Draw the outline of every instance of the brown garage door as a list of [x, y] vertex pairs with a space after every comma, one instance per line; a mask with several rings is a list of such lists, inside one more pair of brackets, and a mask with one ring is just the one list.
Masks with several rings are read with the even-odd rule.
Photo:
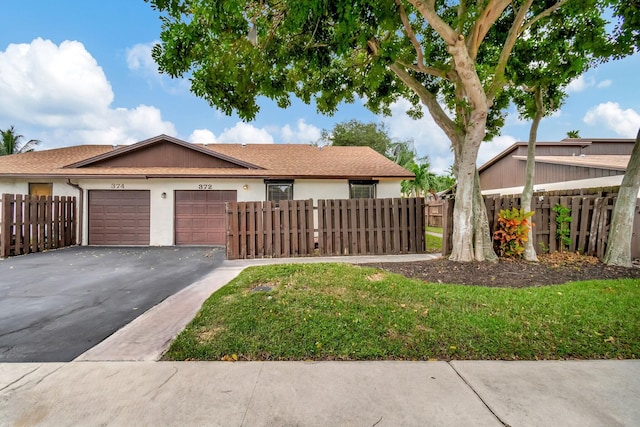
[[89, 195], [89, 245], [149, 245], [150, 241], [150, 191], [130, 191], [90, 190]]
[[224, 245], [226, 241], [226, 221], [225, 202], [237, 200], [236, 191], [218, 190], [192, 191], [175, 191], [175, 245], [206, 245], [219, 244]]

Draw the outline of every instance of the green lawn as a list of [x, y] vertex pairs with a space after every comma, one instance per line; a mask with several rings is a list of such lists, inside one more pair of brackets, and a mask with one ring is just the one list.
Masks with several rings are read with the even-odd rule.
[[368, 360], [391, 359], [423, 360], [434, 359], [563, 359], [640, 358], [640, 281], [631, 279], [581, 282], [536, 288], [514, 289], [491, 288], [425, 283], [375, 269], [339, 264], [297, 264], [248, 268], [229, 284], [211, 296], [195, 318], [173, 343], [165, 358], [171, 360], [219, 360], [223, 358], [245, 360]]
[[436, 227], [426, 226], [425, 229], [426, 231], [436, 233], [442, 234], [443, 233], [443, 229], [440, 227]]
[[425, 234], [426, 244], [426, 253], [441, 253], [442, 249], [442, 238], [428, 234]]

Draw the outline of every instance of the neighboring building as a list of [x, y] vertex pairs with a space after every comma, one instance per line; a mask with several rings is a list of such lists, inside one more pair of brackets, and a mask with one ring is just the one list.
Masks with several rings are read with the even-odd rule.
[[192, 144], [164, 134], [129, 146], [83, 145], [0, 157], [0, 193], [65, 196], [77, 196], [79, 205], [79, 236], [83, 245], [133, 245], [224, 244], [226, 236], [225, 202], [230, 201], [253, 201], [297, 199], [340, 199], [364, 197], [384, 198], [401, 197], [401, 180], [412, 179], [414, 175], [368, 147], [319, 147], [291, 144], [220, 144], [204, 145]]
[[[598, 183], [611, 183], [603, 185], [619, 185], [626, 169], [634, 145], [635, 139], [565, 139], [559, 142], [536, 142], [535, 171], [534, 187], [535, 191], [583, 188], [604, 186]], [[507, 194], [521, 192], [525, 177], [527, 154], [527, 142], [517, 142], [478, 168], [481, 186], [483, 194], [498, 193]], [[576, 181], [569, 185], [567, 181]]]
[[[620, 186], [635, 143], [635, 139], [565, 139], [559, 142], [540, 142], [536, 144], [534, 191], [554, 191], [588, 189]], [[522, 193], [524, 184], [527, 155], [527, 142], [517, 142], [479, 168], [480, 185], [483, 195], [498, 194], [505, 195]], [[628, 231], [632, 233], [632, 258], [640, 258], [640, 208], [636, 207], [636, 212], [633, 229]], [[636, 206], [640, 206], [639, 199]]]

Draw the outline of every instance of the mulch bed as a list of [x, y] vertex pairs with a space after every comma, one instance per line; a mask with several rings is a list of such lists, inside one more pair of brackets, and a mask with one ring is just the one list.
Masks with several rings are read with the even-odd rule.
[[517, 259], [502, 258], [497, 262], [475, 262], [463, 263], [450, 261], [446, 258], [441, 257], [437, 259], [413, 262], [387, 263], [373, 263], [364, 265], [378, 268], [412, 278], [434, 283], [439, 283], [517, 288], [561, 284], [572, 281], [603, 279], [636, 278], [640, 280], [640, 268], [636, 267], [629, 268], [604, 265], [597, 258], [573, 253], [558, 253], [539, 255], [539, 262], [535, 263]]

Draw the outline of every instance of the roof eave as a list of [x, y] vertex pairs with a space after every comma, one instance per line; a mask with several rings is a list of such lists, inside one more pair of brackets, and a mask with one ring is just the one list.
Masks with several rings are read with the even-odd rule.
[[[599, 164], [595, 163], [591, 164], [582, 163], [578, 161], [570, 161], [572, 160], [563, 161], [555, 159], [545, 159], [535, 158], [535, 162], [538, 163], [552, 164], [556, 165], [573, 166], [584, 168], [591, 168], [609, 170], [621, 171], [625, 171], [627, 167], [623, 167], [614, 165]], [[525, 156], [513, 156], [514, 159], [521, 161], [525, 161], [527, 160]]]
[[136, 151], [162, 141], [166, 141], [209, 156], [213, 157], [250, 169], [265, 169], [260, 166], [231, 157], [213, 150], [198, 146], [167, 135], [162, 134], [158, 136], [129, 145], [114, 149], [105, 153], [64, 166], [69, 169], [85, 167], [100, 161], [115, 157], [118, 157], [130, 152]]

